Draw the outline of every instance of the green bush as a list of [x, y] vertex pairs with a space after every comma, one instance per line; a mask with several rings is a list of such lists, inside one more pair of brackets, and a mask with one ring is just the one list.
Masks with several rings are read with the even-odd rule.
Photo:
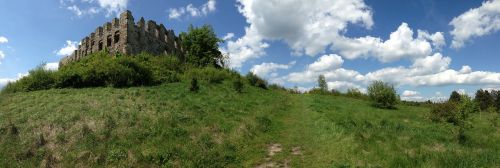
[[89, 57], [78, 62], [72, 63], [61, 68], [58, 73], [57, 87], [74, 87], [78, 88], [83, 87], [95, 87], [104, 86], [121, 87], [136, 86], [149, 85], [153, 83], [153, 76], [151, 71], [137, 61], [137, 58], [123, 56], [121, 57], [111, 56], [101, 53]]
[[56, 82], [55, 76], [56, 78], [56, 73], [55, 71], [49, 70], [44, 69], [44, 64], [43, 64], [32, 70], [30, 70], [28, 75], [22, 78], [15, 82], [8, 83], [6, 87], [2, 90], [2, 93], [6, 93], [23, 92], [41, 90], [53, 88]]
[[198, 92], [199, 88], [198, 84], [198, 80], [196, 78], [192, 78], [190, 84], [189, 90], [192, 92]]
[[362, 92], [358, 89], [356, 88], [349, 88], [346, 93], [347, 96], [352, 97], [359, 97], [363, 96]]
[[241, 93], [242, 93], [244, 85], [243, 81], [240, 79], [238, 78], [234, 80], [233, 83], [233, 87], [236, 92]]
[[374, 107], [384, 108], [388, 108], [389, 109], [394, 108], [398, 101], [398, 97], [395, 90], [394, 86], [384, 82], [380, 81], [374, 81], [369, 85], [368, 90], [368, 94], [370, 98], [373, 102]]
[[250, 85], [258, 87], [265, 89], [267, 89], [267, 81], [266, 81], [263, 79], [259, 77], [251, 72], [249, 72], [246, 76], [247, 79], [250, 84]]
[[224, 62], [224, 58], [223, 54], [219, 50], [219, 43], [224, 41], [219, 39], [213, 29], [210, 25], [205, 25], [201, 27], [194, 27], [191, 25], [188, 29], [188, 33], [182, 33], [178, 36], [182, 39], [182, 46], [186, 53], [186, 59], [187, 63], [200, 67], [210, 66], [219, 67], [223, 67]]
[[211, 83], [221, 83], [225, 80], [233, 78], [232, 72], [229, 71], [224, 69], [220, 69], [212, 67], [205, 67], [203, 68], [191, 68], [187, 70], [184, 74], [186, 80], [193, 79], [191, 78], [195, 78]]
[[456, 114], [458, 110], [457, 103], [453, 101], [449, 101], [449, 102], [442, 103], [438, 103], [434, 104], [431, 108], [430, 114], [430, 118], [432, 121], [439, 122], [447, 122], [455, 124], [457, 123]]

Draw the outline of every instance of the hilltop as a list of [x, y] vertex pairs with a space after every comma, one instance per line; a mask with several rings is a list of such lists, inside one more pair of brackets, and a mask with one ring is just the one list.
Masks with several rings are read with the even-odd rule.
[[468, 145], [460, 145], [453, 134], [455, 130], [451, 124], [432, 122], [428, 117], [429, 108], [399, 105], [396, 111], [374, 108], [369, 101], [341, 96], [310, 94], [294, 94], [278, 89], [267, 90], [245, 84], [242, 94], [235, 92], [230, 81], [215, 83], [201, 81], [198, 94], [188, 91], [189, 82], [178, 82], [149, 87], [114, 88], [55, 89], [39, 91], [2, 94], [0, 98], [0, 165], [7, 166], [33, 167], [44, 166], [68, 167], [125, 166], [148, 167], [251, 167], [276, 165], [298, 167], [349, 167], [353, 166], [374, 167], [494, 167], [499, 165], [500, 137], [499, 121], [490, 121], [496, 113], [486, 113], [473, 115], [473, 128], [468, 132], [472, 139]]

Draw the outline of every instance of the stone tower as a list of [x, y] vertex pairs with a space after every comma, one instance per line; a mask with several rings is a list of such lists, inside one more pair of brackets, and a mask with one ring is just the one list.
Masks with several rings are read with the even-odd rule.
[[156, 22], [150, 20], [146, 22], [142, 17], [136, 24], [131, 12], [127, 10], [126, 12], [121, 13], [119, 18], [115, 18], [110, 22], [105, 23], [103, 26], [100, 26], [88, 36], [82, 39], [77, 49], [70, 55], [63, 58], [59, 63], [61, 67], [71, 62], [77, 61], [92, 53], [104, 50], [108, 51], [110, 53], [121, 53], [125, 55], [133, 55], [143, 52], [147, 52], [156, 55], [174, 54], [172, 55], [182, 56], [183, 50], [180, 45], [181, 41], [175, 34], [173, 30], [165, 28], [163, 24], [157, 25]]

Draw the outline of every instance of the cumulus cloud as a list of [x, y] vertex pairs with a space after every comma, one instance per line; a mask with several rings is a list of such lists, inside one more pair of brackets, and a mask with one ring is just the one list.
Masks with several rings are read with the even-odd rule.
[[250, 71], [257, 75], [261, 77], [274, 77], [277, 75], [272, 75], [278, 70], [283, 70], [291, 68], [295, 63], [296, 62], [292, 62], [288, 64], [278, 64], [274, 63], [270, 62], [272, 63], [264, 63], [256, 65], [253, 66]]
[[56, 54], [60, 56], [66, 56], [70, 55], [77, 49], [79, 42], [67, 40], [65, 45], [61, 48], [58, 50]]
[[225, 41], [232, 39], [234, 37], [234, 33], [227, 33], [222, 39]]
[[14, 82], [18, 80], [23, 77], [28, 75], [28, 73], [18, 73], [16, 77], [12, 78], [0, 78], [0, 88], [4, 87], [5, 86], [10, 82]]
[[430, 35], [427, 31], [417, 30], [418, 34], [416, 38], [414, 38], [414, 33], [407, 23], [403, 22], [397, 29], [397, 30], [391, 33], [389, 39], [385, 41], [379, 38], [369, 36], [357, 38], [342, 37], [338, 38], [333, 44], [331, 48], [337, 51], [346, 58], [351, 59], [374, 57], [382, 62], [389, 62], [405, 58], [414, 59], [424, 57], [432, 54], [433, 48], [439, 48], [445, 45], [444, 36], [440, 31]]
[[6, 37], [2, 36], [0, 36], [0, 44], [5, 43], [9, 42], [8, 41], [8, 39]]
[[[438, 53], [433, 54], [433, 55], [415, 59], [412, 65], [406, 67], [402, 66], [394, 67], [388, 67], [362, 74], [357, 71], [342, 68], [342, 60], [340, 56], [336, 55], [325, 55], [319, 58], [314, 62], [310, 64], [302, 71], [289, 73], [289, 74], [278, 78], [292, 83], [301, 84], [315, 84], [319, 75], [324, 75], [330, 87], [334, 89], [345, 90], [350, 87], [359, 88], [364, 88], [373, 81], [380, 80], [400, 86], [404, 85], [417, 87], [422, 86], [462, 85], [500, 85], [500, 73], [484, 71], [472, 71], [471, 67], [466, 65], [459, 70], [450, 69], [451, 58]], [[407, 92], [405, 95], [410, 98], [410, 93], [413, 93], [413, 101], [417, 98], [413, 92]], [[331, 61], [331, 57], [338, 61]]]
[[47, 70], [51, 70], [53, 71], [58, 70], [59, 66], [59, 62], [50, 62], [52, 63], [47, 63], [44, 65], [44, 69]]
[[187, 15], [191, 16], [192, 17], [199, 17], [208, 15], [210, 13], [215, 11], [216, 9], [216, 1], [214, 0], [208, 0], [207, 2], [199, 7], [196, 7], [192, 4], [188, 4], [186, 7], [174, 8], [169, 9], [169, 16], [168, 14], [169, 19], [180, 19], [182, 16]]
[[415, 38], [413, 32], [406, 23], [402, 23], [396, 31], [392, 33], [389, 39], [385, 41], [380, 38], [370, 36], [354, 38], [346, 37], [345, 33], [349, 25], [357, 25], [369, 29], [374, 25], [371, 8], [366, 5], [363, 0], [320, 0], [316, 1], [298, 0], [283, 1], [273, 0], [238, 0], [238, 10], [246, 19], [248, 25], [245, 29], [246, 35], [234, 41], [229, 41], [227, 47], [223, 49], [229, 53], [230, 59], [234, 62], [233, 67], [240, 67], [242, 62], [265, 55], [265, 49], [270, 46], [265, 41], [281, 40], [287, 43], [294, 55], [304, 55], [315, 56], [325, 52], [329, 49], [336, 51], [345, 58], [350, 59], [373, 57], [383, 62], [387, 62], [405, 58], [415, 59], [432, 54], [434, 49], [438, 49], [445, 45], [444, 37], [442, 31], [432, 34], [419, 29]]
[[5, 57], [5, 53], [4, 55], [3, 51], [0, 50], [0, 64], [3, 62], [1, 62]]
[[403, 100], [410, 101], [424, 101], [425, 98], [419, 93], [421, 92], [409, 90], [404, 90], [401, 96], [402, 101]]
[[[8, 39], [6, 37], [2, 36], [0, 36], [0, 44], [5, 43], [9, 42], [8, 41]], [[1, 65], [2, 61], [5, 57], [6, 56], [4, 52], [0, 50], [0, 63]]]
[[106, 13], [106, 16], [109, 16], [116, 15], [123, 11], [127, 8], [128, 2], [130, 0], [60, 0], [60, 4], [65, 8], [72, 12], [77, 16], [81, 17], [81, 16], [98, 14], [102, 12]]
[[484, 2], [480, 7], [471, 9], [468, 11], [456, 17], [449, 23], [454, 29], [449, 33], [453, 36], [453, 38], [451, 46], [454, 48], [460, 48], [464, 46], [467, 41], [474, 37], [479, 37], [490, 34], [496, 32], [500, 30], [500, 0], [490, 0]]
[[333, 54], [329, 55], [324, 55], [319, 58], [314, 62], [308, 65], [304, 71], [300, 72], [294, 72], [287, 75], [283, 77], [286, 81], [294, 83], [315, 83], [319, 75], [324, 75], [328, 85], [330, 89], [334, 89], [344, 91], [350, 88], [356, 88], [364, 90], [359, 83], [363, 83], [365, 78], [359, 72], [352, 70], [341, 68], [343, 60], [340, 56]]

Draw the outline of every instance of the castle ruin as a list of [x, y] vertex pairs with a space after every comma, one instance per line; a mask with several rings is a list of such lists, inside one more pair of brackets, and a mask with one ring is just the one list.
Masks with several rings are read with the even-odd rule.
[[108, 22], [98, 28], [88, 36], [82, 39], [80, 44], [77, 49], [70, 55], [63, 58], [59, 63], [61, 67], [71, 62], [77, 61], [92, 53], [104, 50], [110, 53], [119, 53], [127, 55], [133, 55], [143, 52], [147, 52], [151, 54], [158, 55], [167, 54], [182, 55], [183, 51], [181, 47], [181, 40], [175, 35], [173, 30], [165, 28], [163, 24], [157, 25], [156, 22], [150, 20], [146, 22], [143, 17], [135, 24], [131, 11], [126, 11], [121, 13], [119, 18], [115, 18], [110, 22]]

